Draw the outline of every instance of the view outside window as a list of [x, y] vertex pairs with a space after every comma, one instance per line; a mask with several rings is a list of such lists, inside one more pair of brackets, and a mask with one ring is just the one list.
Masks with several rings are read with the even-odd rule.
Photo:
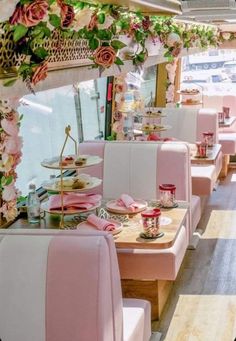
[[236, 87], [236, 50], [224, 50], [218, 49], [216, 50], [212, 50], [201, 53], [196, 54], [187, 56], [182, 58], [182, 68], [181, 89], [194, 88], [200, 88], [204, 95], [214, 95], [235, 93]]

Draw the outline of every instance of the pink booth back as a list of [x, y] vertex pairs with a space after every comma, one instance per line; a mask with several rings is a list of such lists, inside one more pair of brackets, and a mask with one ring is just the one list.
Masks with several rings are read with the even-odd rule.
[[58, 234], [47, 231], [41, 235], [36, 229], [31, 235], [29, 231], [9, 231], [11, 235], [0, 234], [0, 338], [5, 341], [89, 341], [93, 340], [102, 341], [122, 341], [122, 302], [119, 272], [114, 242], [111, 236], [101, 232], [93, 235], [87, 233], [70, 232]]
[[125, 142], [87, 142], [80, 144], [80, 153], [100, 156], [104, 159], [102, 164], [90, 167], [85, 171], [104, 180], [101, 187], [95, 190], [101, 193], [106, 198], [117, 198], [123, 193], [129, 194], [137, 198], [155, 199], [159, 197], [159, 185], [163, 183], [172, 183], [176, 185], [176, 196], [178, 200], [183, 200], [190, 201], [191, 191], [189, 152], [189, 148], [185, 143], [177, 142], [166, 143], [150, 142], [141, 142], [137, 141], [131, 142], [123, 141]]

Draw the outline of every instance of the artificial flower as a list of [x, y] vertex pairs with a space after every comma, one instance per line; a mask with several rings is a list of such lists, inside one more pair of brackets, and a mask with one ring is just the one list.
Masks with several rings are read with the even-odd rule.
[[28, 4], [20, 5], [17, 6], [14, 12], [9, 21], [12, 25], [17, 24], [22, 24], [26, 26], [26, 27], [30, 27], [38, 25], [44, 18], [46, 16], [47, 12], [49, 6], [47, 1], [45, 0], [37, 0]]
[[169, 47], [175, 47], [173, 46], [177, 43], [180, 43], [181, 41], [181, 40], [180, 36], [176, 33], [173, 32], [169, 34], [166, 41], [166, 45]]
[[32, 84], [35, 85], [40, 81], [44, 80], [47, 76], [48, 67], [47, 62], [45, 62], [43, 63], [38, 65], [35, 70], [31, 80]]
[[19, 129], [17, 125], [16, 125], [14, 121], [10, 120], [8, 120], [5, 118], [1, 120], [1, 126], [5, 132], [9, 135], [13, 136], [18, 135]]
[[9, 154], [14, 154], [12, 155], [19, 153], [22, 147], [22, 138], [20, 136], [14, 135], [12, 136], [7, 136], [4, 142], [5, 152]]
[[77, 31], [83, 28], [88, 26], [91, 20], [92, 15], [94, 11], [90, 8], [86, 8], [82, 10], [80, 10], [76, 13], [75, 14], [74, 21], [72, 25], [72, 28], [76, 31]]
[[2, 198], [4, 201], [8, 201], [15, 200], [17, 197], [17, 193], [16, 189], [14, 185], [14, 183], [9, 184], [11, 185], [5, 186], [4, 187], [2, 193]]
[[90, 19], [88, 26], [87, 25], [88, 30], [92, 30], [91, 31], [95, 28], [97, 27], [98, 21], [97, 15], [95, 12]]
[[114, 22], [114, 18], [109, 15], [106, 15], [104, 23], [102, 24], [97, 23], [97, 26], [99, 30], [102, 29], [108, 29], [113, 23]]
[[96, 64], [101, 66], [105, 68], [109, 68], [115, 62], [116, 58], [116, 52], [113, 47], [109, 46], [102, 46], [97, 49], [96, 50], [94, 54], [94, 61]]
[[65, 28], [70, 27], [74, 19], [75, 15], [73, 6], [62, 3], [60, 6], [61, 8], [60, 17], [61, 15], [61, 26]]

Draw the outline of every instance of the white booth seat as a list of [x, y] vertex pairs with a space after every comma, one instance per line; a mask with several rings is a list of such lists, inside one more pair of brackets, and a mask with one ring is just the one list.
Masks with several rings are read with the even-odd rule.
[[5, 341], [83, 341], [148, 341], [151, 335], [151, 312], [149, 302], [143, 300], [131, 299], [122, 300], [120, 277], [113, 237], [103, 232], [54, 231], [50, 230], [0, 230], [0, 338]]
[[[197, 224], [199, 219], [200, 199], [195, 199], [199, 203], [192, 208], [192, 203], [190, 169], [190, 151], [188, 145], [182, 142], [176, 142], [166, 143], [129, 141], [119, 142], [116, 141], [112, 142], [87, 142], [80, 144], [80, 150], [81, 154], [99, 155], [104, 159], [103, 164], [88, 168], [89, 174], [99, 177], [104, 181], [99, 191], [106, 198], [117, 198], [123, 193], [127, 193], [135, 198], [152, 199], [159, 199], [159, 185], [163, 183], [173, 183], [177, 186], [176, 195], [177, 200], [183, 200], [189, 203], [192, 214], [188, 216], [185, 226], [182, 227], [175, 241], [173, 247], [167, 249], [154, 251], [140, 250], [118, 250], [118, 258], [120, 266], [121, 278], [150, 279], [175, 279], [189, 242], [196, 225], [193, 226], [192, 221]], [[197, 214], [193, 211], [197, 206]]]
[[224, 155], [232, 155], [236, 154], [236, 132], [234, 133], [221, 132], [220, 134], [219, 132], [219, 143], [220, 143], [222, 147], [222, 151]]

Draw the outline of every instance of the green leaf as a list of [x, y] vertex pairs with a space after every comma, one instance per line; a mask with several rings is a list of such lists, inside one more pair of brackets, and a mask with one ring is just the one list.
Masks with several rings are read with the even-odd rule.
[[98, 48], [99, 44], [99, 40], [93, 37], [93, 39], [92, 37], [89, 41], [89, 45], [90, 49], [95, 50]]
[[107, 30], [99, 30], [96, 35], [97, 35], [97, 37], [101, 40], [111, 40], [112, 36], [112, 32]]
[[118, 40], [114, 40], [111, 42], [111, 46], [115, 49], [118, 50], [123, 48], [123, 47], [127, 46], [126, 44]]
[[6, 179], [4, 186], [7, 186], [11, 184], [13, 180], [13, 176], [8, 176]]
[[33, 51], [35, 55], [37, 55], [39, 58], [44, 59], [48, 56], [48, 53], [45, 48], [41, 47], [39, 47]]
[[20, 41], [19, 40], [25, 36], [28, 31], [28, 28], [25, 26], [21, 24], [18, 24], [14, 29], [14, 31], [13, 38], [14, 42]]
[[61, 25], [61, 21], [60, 17], [55, 14], [50, 14], [49, 16], [49, 20], [50, 24], [56, 28], [59, 28]]
[[100, 12], [97, 16], [99, 24], [104, 24], [105, 20], [105, 14], [102, 12]]
[[3, 83], [3, 86], [8, 87], [12, 86], [17, 80], [19, 78], [13, 78], [9, 80], [8, 80]]
[[118, 65], [124, 65], [124, 63], [118, 56], [115, 61], [115, 64]]

